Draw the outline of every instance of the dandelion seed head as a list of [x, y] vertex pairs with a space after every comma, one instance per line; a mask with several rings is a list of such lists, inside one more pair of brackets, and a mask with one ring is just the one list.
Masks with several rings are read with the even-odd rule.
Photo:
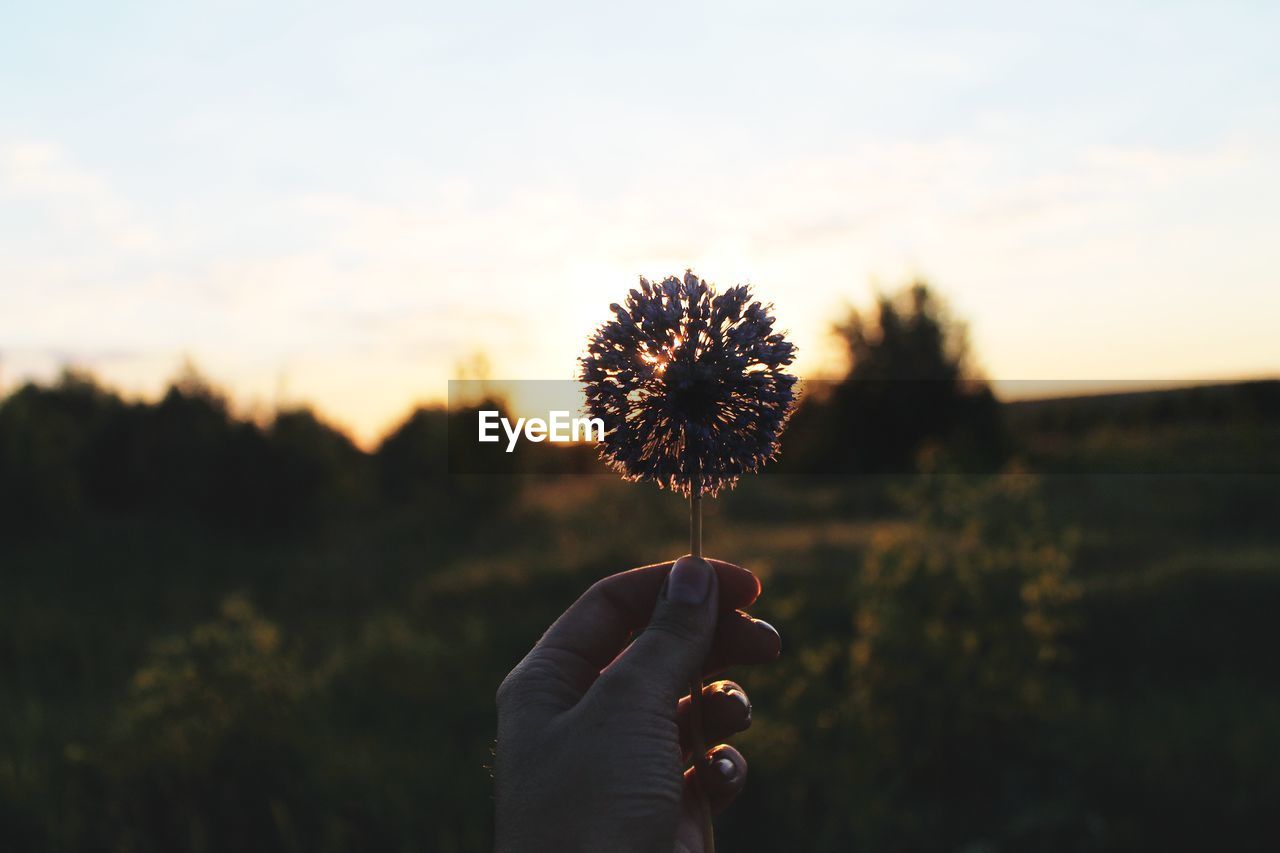
[[623, 303], [609, 306], [614, 316], [595, 331], [579, 364], [579, 379], [584, 383], [587, 415], [600, 418], [606, 426], [600, 457], [628, 480], [648, 479], [687, 495], [696, 487], [709, 496], [734, 485], [741, 474], [754, 472], [777, 455], [781, 433], [794, 407], [796, 378], [785, 370], [794, 360], [796, 347], [773, 329], [772, 307], [753, 300], [748, 285], [733, 286], [721, 293], [688, 270], [682, 278], [669, 277], [656, 284], [642, 277]]

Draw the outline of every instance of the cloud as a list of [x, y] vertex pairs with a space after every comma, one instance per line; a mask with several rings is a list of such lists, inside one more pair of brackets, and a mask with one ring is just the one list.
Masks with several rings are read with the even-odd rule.
[[0, 141], [0, 210], [14, 211], [9, 215], [38, 223], [50, 241], [63, 241], [63, 253], [101, 247], [123, 252], [140, 252], [154, 250], [158, 244], [156, 232], [142, 221], [134, 207], [101, 177], [72, 163], [64, 149], [53, 143], [28, 140]]
[[[0, 340], [13, 352], [79, 354], [131, 388], [154, 390], [185, 352], [242, 395], [271, 399], [284, 376], [293, 396], [313, 400], [369, 439], [415, 399], [441, 396], [454, 364], [479, 351], [488, 353], [500, 378], [552, 378], [570, 375], [584, 335], [640, 273], [659, 275], [691, 266], [721, 283], [754, 279], [807, 351], [806, 371], [822, 367], [822, 339], [832, 313], [847, 296], [866, 296], [873, 275], [888, 284], [915, 272], [931, 273], [972, 323], [979, 352], [991, 372], [1002, 378], [1146, 372], [1280, 367], [1261, 335], [1280, 308], [1263, 284], [1280, 266], [1275, 241], [1278, 162], [1267, 140], [1234, 140], [1195, 151], [1100, 145], [1052, 153], [1036, 130], [998, 123], [984, 130], [927, 141], [852, 138], [836, 153], [746, 159], [718, 157], [716, 132], [674, 140], [661, 168], [643, 166], [624, 183], [575, 187], [533, 169], [520, 183], [497, 186], [476, 179], [407, 177], [400, 191], [276, 189], [168, 214], [77, 164], [64, 148], [49, 143], [0, 142], [0, 220], [21, 223], [29, 239], [9, 240], [0, 257]], [[1215, 289], [1223, 300], [1255, 300], [1249, 317], [1203, 310], [1202, 300]], [[123, 365], [93, 354], [119, 350], [150, 354]], [[1193, 328], [1209, 346], [1189, 350], [1179, 340]]]

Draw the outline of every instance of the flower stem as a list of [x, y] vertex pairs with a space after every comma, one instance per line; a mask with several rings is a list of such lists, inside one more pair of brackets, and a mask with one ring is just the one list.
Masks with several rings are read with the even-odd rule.
[[[703, 853], [715, 853], [714, 833], [709, 802], [702, 781], [701, 773], [707, 764], [702, 702], [702, 678], [699, 672], [690, 683], [690, 733], [693, 774], [693, 786], [698, 800], [702, 823]], [[690, 495], [690, 555], [702, 559], [702, 497], [699, 477], [694, 475]]]

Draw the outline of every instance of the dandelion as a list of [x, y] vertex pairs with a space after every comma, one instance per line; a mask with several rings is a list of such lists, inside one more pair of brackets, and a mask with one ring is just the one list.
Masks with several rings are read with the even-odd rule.
[[731, 488], [742, 474], [754, 472], [777, 455], [781, 433], [794, 407], [796, 377], [784, 371], [795, 358], [795, 346], [774, 330], [770, 307], [752, 299], [749, 287], [741, 284], [720, 293], [688, 270], [682, 278], [669, 277], [656, 285], [641, 277], [639, 289], [632, 289], [623, 305], [610, 305], [615, 318], [603, 324], [590, 339], [587, 354], [580, 361], [579, 377], [584, 384], [588, 416], [600, 418], [606, 425], [601, 457], [628, 480], [650, 480], [688, 496], [698, 493], [713, 496], [722, 488]]
[[[652, 480], [690, 498], [690, 554], [702, 557], [702, 497], [734, 486], [741, 474], [754, 472], [777, 455], [781, 433], [794, 408], [796, 377], [785, 371], [794, 361], [796, 347], [775, 330], [770, 306], [752, 300], [749, 286], [739, 285], [720, 293], [688, 270], [682, 278], [670, 277], [655, 285], [642, 276], [639, 289], [631, 289], [624, 304], [610, 305], [615, 318], [601, 325], [589, 340], [587, 354], [580, 359], [579, 379], [584, 383], [587, 415], [604, 421], [605, 431], [600, 450], [602, 458], [627, 480]], [[690, 732], [696, 769], [702, 770], [706, 749], [701, 710], [702, 684], [700, 677], [690, 685]], [[705, 852], [714, 853], [715, 846], [708, 802], [699, 784]]]

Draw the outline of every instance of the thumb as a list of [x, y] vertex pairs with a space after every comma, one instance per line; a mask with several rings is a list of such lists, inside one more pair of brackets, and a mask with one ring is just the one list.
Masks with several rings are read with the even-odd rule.
[[715, 572], [707, 561], [697, 557], [685, 556], [675, 562], [658, 598], [649, 624], [613, 665], [602, 675], [601, 682], [625, 688], [634, 688], [641, 694], [631, 697], [639, 701], [640, 695], [651, 697], [674, 710], [679, 699], [686, 692], [693, 678], [700, 675], [711, 648], [718, 609], [718, 583]]

